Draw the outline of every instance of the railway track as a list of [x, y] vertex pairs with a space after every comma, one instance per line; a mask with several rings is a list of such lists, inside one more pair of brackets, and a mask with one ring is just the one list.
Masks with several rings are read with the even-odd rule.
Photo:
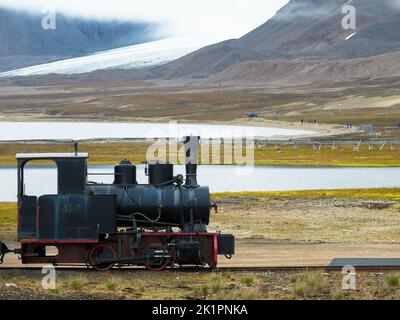
[[[312, 271], [335, 272], [341, 272], [343, 268], [342, 266], [277, 266], [273, 267], [221, 267], [214, 270], [206, 268], [193, 268], [189, 267], [185, 268], [179, 268], [167, 269], [160, 272], [215, 272], [213, 271], [222, 272], [244, 272], [265, 273], [269, 272], [274, 273]], [[400, 271], [400, 266], [361, 266], [355, 267], [357, 272], [381, 272]], [[41, 270], [42, 266], [1, 266], [0, 271], [14, 270], [29, 271]], [[94, 271], [84, 266], [57, 266], [57, 269], [61, 271], [72, 271], [76, 272], [87, 271]], [[119, 268], [115, 267], [112, 271], [120, 272], [129, 271], [133, 271], [144, 272], [149, 271], [142, 267], [129, 267]]]
[[[230, 272], [289, 272], [312, 271], [337, 272], [341, 272], [343, 268], [342, 266], [284, 266], [282, 267], [233, 267], [219, 268], [218, 270]], [[363, 272], [368, 272], [391, 271], [400, 271], [400, 266], [359, 266], [355, 267], [356, 271]]]

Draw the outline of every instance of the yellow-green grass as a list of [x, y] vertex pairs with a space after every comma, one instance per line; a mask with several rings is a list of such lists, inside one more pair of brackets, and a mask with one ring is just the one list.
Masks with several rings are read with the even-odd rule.
[[304, 298], [308, 296], [316, 296], [330, 289], [330, 287], [325, 276], [322, 272], [314, 271], [307, 271], [301, 274], [294, 276], [289, 280], [294, 283], [293, 294], [298, 298]]
[[15, 240], [16, 236], [17, 214], [17, 207], [15, 203], [0, 203], [0, 240]]
[[298, 150], [292, 146], [288, 146], [277, 148], [274, 146], [268, 146], [255, 150], [255, 163], [258, 165], [286, 165], [290, 166], [294, 165], [299, 166], [348, 166], [369, 167], [400, 166], [400, 156], [399, 147], [392, 149], [389, 145], [385, 145], [380, 151], [381, 146], [375, 146], [373, 150], [369, 150], [367, 145], [361, 145], [358, 151], [354, 151], [352, 145], [345, 145], [333, 150], [332, 146], [322, 146], [320, 150], [314, 150], [312, 146], [299, 146]]
[[[400, 166], [400, 153], [396, 148], [392, 150], [389, 145], [384, 146], [381, 151], [379, 146], [370, 151], [368, 146], [361, 146], [358, 151], [354, 151], [352, 145], [345, 145], [333, 151], [331, 146], [324, 146], [319, 150], [315, 150], [310, 146], [300, 146], [297, 150], [290, 146], [283, 146], [278, 149], [274, 146], [266, 146], [254, 149], [254, 164], [259, 165], [302, 166], [341, 166], [374, 167]], [[81, 144], [80, 149], [83, 152], [88, 152], [90, 156], [89, 161], [90, 164], [115, 164], [123, 158], [127, 158], [135, 163], [141, 163], [147, 160], [146, 153], [150, 144], [143, 142], [131, 142], [127, 143], [107, 143]], [[0, 165], [15, 165], [15, 153], [60, 152], [71, 152], [73, 146], [65, 144], [0, 144]], [[171, 156], [166, 159], [175, 164], [179, 158], [182, 163], [183, 153], [180, 145], [178, 156], [175, 152], [171, 152]], [[223, 156], [224, 149], [222, 146], [220, 158], [223, 164], [226, 162]], [[211, 164], [211, 156], [209, 153], [208, 158]], [[238, 162], [233, 161], [234, 164]]]
[[[90, 156], [89, 161], [90, 164], [115, 164], [123, 158], [127, 158], [136, 163], [140, 163], [145, 161], [148, 144], [144, 143], [118, 143], [102, 144], [80, 144], [80, 152], [88, 152]], [[0, 144], [0, 165], [16, 165], [15, 155], [18, 153], [55, 153], [72, 152], [72, 145], [64, 144]]]
[[17, 286], [17, 290], [26, 289], [28, 294], [32, 294], [32, 292], [52, 298], [99, 299], [162, 299], [264, 299], [269, 297], [260, 290], [263, 279], [263, 276], [254, 276], [254, 281], [250, 284], [242, 283], [242, 274], [206, 273], [195, 273], [166, 272], [156, 273], [139, 271], [109, 272], [105, 273], [87, 272], [68, 272], [58, 271], [57, 276], [56, 289], [46, 291], [41, 286], [42, 277], [40, 271], [24, 275], [0, 275], [0, 286], [4, 287], [4, 283], [12, 283]]
[[283, 191], [261, 192], [235, 192], [215, 193], [211, 195], [215, 200], [233, 197], [248, 198], [293, 198], [297, 197], [334, 198], [332, 197], [341, 198], [354, 198], [363, 199], [386, 200], [393, 200], [395, 201], [400, 200], [400, 188], [381, 188], [379, 189], [354, 189], [332, 190], [316, 190], [294, 191]]

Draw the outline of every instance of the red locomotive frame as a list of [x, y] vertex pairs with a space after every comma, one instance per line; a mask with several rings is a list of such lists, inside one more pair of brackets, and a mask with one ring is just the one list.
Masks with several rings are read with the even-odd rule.
[[[186, 238], [199, 239], [204, 243], [201, 247], [202, 251], [201, 254], [203, 258], [201, 267], [206, 266], [212, 268], [216, 268], [218, 263], [218, 233], [213, 233], [149, 232], [141, 233], [142, 240], [139, 247], [134, 249], [130, 248], [129, 244], [132, 240], [132, 236], [128, 233], [119, 233], [111, 236], [106, 240], [99, 241], [93, 240], [47, 240], [25, 239], [20, 241], [21, 247], [20, 252], [23, 264], [45, 264], [62, 265], [85, 264], [97, 270], [104, 271], [120, 265], [144, 265], [147, 269], [155, 271], [160, 271], [168, 267], [173, 266], [173, 258], [167, 245], [177, 239], [181, 240]], [[105, 262], [96, 263], [97, 255], [96, 250], [99, 248], [105, 248], [112, 253], [115, 260], [119, 259], [120, 263], [116, 262], [103, 263]], [[153, 256], [149, 261], [145, 255], [145, 251], [150, 248], [161, 250], [165, 250], [164, 255], [159, 257], [160, 261], [155, 261]], [[47, 253], [47, 249], [52, 249], [53, 247], [57, 248], [58, 252], [55, 256], [51, 252]]]

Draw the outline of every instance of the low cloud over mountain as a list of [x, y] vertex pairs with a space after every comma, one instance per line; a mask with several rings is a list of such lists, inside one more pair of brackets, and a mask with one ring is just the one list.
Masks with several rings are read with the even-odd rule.
[[42, 25], [43, 15], [5, 9], [0, 9], [0, 71], [67, 58], [85, 55], [100, 51], [146, 42], [153, 39], [153, 31], [157, 26], [139, 23], [112, 21], [86, 20], [57, 14], [56, 30], [43, 30]]

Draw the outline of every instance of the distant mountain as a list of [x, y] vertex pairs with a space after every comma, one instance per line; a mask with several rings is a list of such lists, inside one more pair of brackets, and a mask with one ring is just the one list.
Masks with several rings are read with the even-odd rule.
[[[225, 70], [235, 64], [247, 61], [306, 59], [353, 59], [367, 57], [399, 51], [400, 47], [400, 0], [292, 0], [278, 12], [274, 17], [258, 28], [238, 40], [231, 40], [203, 48], [189, 55], [160, 68], [167, 78], [201, 78], [216, 74]], [[357, 9], [357, 30], [344, 30], [340, 24], [344, 16], [341, 9], [344, 4], [352, 4]]]
[[[170, 42], [155, 51], [155, 46], [148, 44], [147, 51], [127, 48], [130, 54], [121, 59], [122, 52], [117, 51], [98, 56], [93, 60], [89, 55], [90, 63], [86, 60], [73, 60], [11, 72], [5, 76], [21, 76], [21, 78], [12, 80], [18, 83], [29, 83], [29, 79], [20, 79], [24, 76], [43, 75], [30, 81], [34, 83], [48, 83], [47, 73], [59, 73], [51, 79], [62, 83], [64, 74], [73, 74], [65, 77], [66, 81], [81, 79], [85, 81], [102, 79], [107, 82], [108, 75], [115, 80], [119, 74], [122, 79], [177, 79], [209, 85], [230, 83], [239, 84], [274, 81], [290, 81], [305, 82], [325, 80], [390, 77], [400, 75], [400, 0], [290, 0], [273, 18], [241, 38], [229, 40], [213, 45], [204, 47], [185, 56], [186, 52], [199, 48], [198, 43], [192, 45]], [[106, 49], [105, 45], [112, 46], [121, 45], [129, 40], [146, 41], [147, 36], [143, 38], [139, 35], [150, 35], [152, 26], [128, 24], [117, 24], [121, 27], [115, 30], [110, 23], [105, 25], [98, 22], [86, 22], [68, 18], [60, 29], [65, 35], [65, 41], [59, 42], [60, 37], [47, 39], [51, 34], [44, 36], [43, 44], [28, 41], [26, 33], [32, 28], [28, 26], [23, 30], [17, 30], [21, 23], [16, 23], [18, 41], [13, 41], [9, 35], [8, 42], [13, 44], [13, 52], [32, 50], [29, 62], [36, 58], [36, 54], [48, 59], [48, 55], [82, 55], [87, 53]], [[342, 7], [348, 3], [356, 8], [357, 30], [344, 30], [341, 23], [343, 18]], [[0, 48], [4, 31], [0, 27]], [[8, 60], [10, 65], [20, 61]], [[39, 29], [32, 34], [43, 34]], [[137, 69], [129, 72], [120, 69]], [[0, 73], [2, 63], [0, 50]], [[166, 63], [179, 56], [183, 57]], [[36, 17], [34, 21], [40, 27]], [[80, 76], [72, 75], [80, 72]], [[63, 17], [59, 23], [63, 24]]]
[[100, 51], [137, 44], [154, 40], [152, 34], [157, 26], [139, 23], [112, 21], [89, 20], [57, 14], [57, 30], [44, 30], [41, 23], [43, 16], [31, 13], [0, 8], [0, 71], [8, 70], [61, 59], [80, 56]]

